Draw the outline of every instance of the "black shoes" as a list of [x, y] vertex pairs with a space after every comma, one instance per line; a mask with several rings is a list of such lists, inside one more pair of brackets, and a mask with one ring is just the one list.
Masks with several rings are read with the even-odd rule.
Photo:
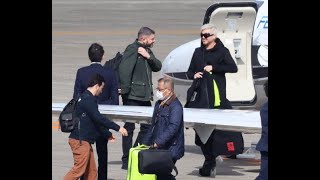
[[128, 170], [128, 164], [124, 163], [123, 162], [121, 169]]
[[211, 168], [205, 168], [203, 167], [199, 169], [199, 174], [202, 176], [208, 177], [209, 176], [215, 177], [216, 175], [216, 168], [215, 167]]

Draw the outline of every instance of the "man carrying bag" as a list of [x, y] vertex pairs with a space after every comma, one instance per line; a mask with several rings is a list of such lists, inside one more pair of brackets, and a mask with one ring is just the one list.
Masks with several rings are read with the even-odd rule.
[[[183, 108], [180, 102], [176, 96], [174, 92], [174, 85], [172, 79], [168, 78], [160, 78], [158, 81], [158, 85], [156, 95], [159, 100], [155, 103], [152, 119], [152, 124], [143, 140], [143, 143], [159, 150], [167, 150], [170, 152], [169, 156], [175, 165], [176, 161], [184, 156], [184, 131], [183, 112]], [[175, 180], [175, 176], [171, 174], [172, 168], [169, 172], [165, 170], [162, 172], [156, 172], [157, 180]], [[154, 154], [159, 154], [155, 150], [149, 149], [151, 150], [145, 150], [144, 155], [155, 156]]]

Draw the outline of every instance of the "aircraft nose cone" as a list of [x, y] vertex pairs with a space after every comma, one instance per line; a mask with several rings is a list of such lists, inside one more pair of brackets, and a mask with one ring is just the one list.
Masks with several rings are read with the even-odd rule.
[[165, 59], [162, 64], [163, 65], [162, 67], [161, 74], [166, 74], [172, 76], [171, 73], [186, 72], [187, 72], [188, 69], [190, 64], [193, 53], [195, 49], [195, 48], [199, 47], [201, 43], [200, 39], [201, 38], [197, 39], [182, 45], [176, 48], [168, 54], [168, 55]]
[[170, 66], [170, 61], [174, 61], [173, 60], [172, 56], [170, 56], [170, 53], [164, 60], [162, 63], [162, 66], [161, 73], [164, 73], [162, 74], [169, 72], [170, 68], [170, 67], [169, 64]]

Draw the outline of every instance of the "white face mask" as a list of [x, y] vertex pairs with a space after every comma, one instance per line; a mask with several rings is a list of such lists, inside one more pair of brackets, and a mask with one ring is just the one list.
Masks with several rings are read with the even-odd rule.
[[161, 91], [157, 90], [156, 92], [156, 96], [159, 100], [163, 100], [164, 98], [163, 93]]

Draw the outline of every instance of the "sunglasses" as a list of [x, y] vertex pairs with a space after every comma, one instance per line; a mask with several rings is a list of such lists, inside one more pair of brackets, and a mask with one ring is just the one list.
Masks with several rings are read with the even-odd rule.
[[204, 33], [203, 35], [201, 32], [200, 37], [202, 37], [207, 38], [214, 35], [215, 34]]
[[161, 89], [160, 89], [157, 87], [156, 89], [159, 91], [163, 91], [167, 88]]

